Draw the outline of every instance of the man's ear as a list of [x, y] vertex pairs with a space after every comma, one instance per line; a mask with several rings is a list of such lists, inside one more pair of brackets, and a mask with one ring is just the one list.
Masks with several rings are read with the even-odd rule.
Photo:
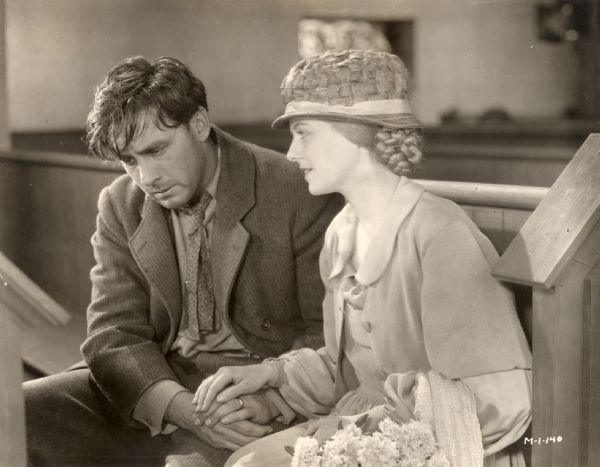
[[199, 107], [195, 114], [191, 117], [189, 124], [190, 129], [198, 139], [198, 140], [202, 142], [206, 141], [209, 137], [211, 129], [207, 111], [204, 107]]

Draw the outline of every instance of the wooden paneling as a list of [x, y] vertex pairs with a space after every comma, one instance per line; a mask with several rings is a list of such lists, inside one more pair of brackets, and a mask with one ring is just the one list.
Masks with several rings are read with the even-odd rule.
[[[532, 159], [492, 157], [486, 158], [475, 156], [464, 156], [460, 152], [449, 154], [438, 154], [434, 151], [426, 153], [425, 159], [416, 172], [416, 177], [436, 180], [475, 181], [482, 183], [492, 183], [539, 186], [549, 187], [556, 179], [567, 164], [570, 159], [544, 159], [543, 150], [539, 150], [540, 158]], [[566, 153], [572, 155], [574, 151], [570, 150]], [[518, 149], [513, 152], [518, 155]]]
[[21, 390], [21, 384], [23, 373], [20, 358], [20, 331], [15, 321], [11, 318], [10, 314], [0, 300], [0, 373], [1, 377], [0, 388], [0, 443], [0, 466], [24, 466], [26, 458], [25, 449], [25, 434], [23, 400]]
[[[586, 295], [583, 284], [586, 277], [599, 287], [597, 272], [590, 276], [591, 268], [584, 264], [574, 261], [567, 266], [555, 287], [551, 289], [533, 289], [533, 363], [534, 367], [533, 390], [534, 413], [533, 426], [533, 467], [556, 466], [596, 466], [600, 453], [597, 422], [600, 414], [598, 392], [600, 364], [598, 342], [600, 323], [598, 319], [598, 292], [585, 287], [593, 295]], [[562, 441], [543, 441], [550, 437], [560, 437]]]
[[31, 326], [65, 323], [69, 315], [53, 300], [25, 275], [5, 256], [0, 252], [0, 376], [0, 441], [0, 466], [20, 466], [26, 464], [23, 397], [21, 383], [23, 376], [21, 354], [21, 331]]
[[598, 263], [588, 276], [585, 283], [585, 295], [586, 299], [584, 311], [584, 337], [583, 346], [587, 351], [583, 362], [584, 374], [584, 387], [585, 391], [583, 395], [585, 404], [583, 408], [583, 431], [588, 433], [584, 453], [584, 465], [591, 466], [600, 466], [600, 411], [596, 408], [600, 407], [600, 263]]
[[462, 205], [462, 207], [469, 216], [492, 242], [499, 254], [502, 254], [516, 235], [531, 213], [529, 210], [520, 210], [516, 209], [481, 206]]
[[10, 261], [5, 255], [0, 252], [0, 302], [5, 309], [12, 314], [13, 320], [23, 328], [46, 324], [64, 324], [69, 320], [69, 315], [35, 283]]
[[[24, 358], [34, 366], [48, 373], [59, 372], [79, 360], [79, 347], [85, 334], [85, 311], [90, 299], [89, 271], [94, 261], [89, 241], [95, 226], [97, 199], [100, 189], [114, 179], [116, 173], [96, 164], [96, 170], [85, 166], [69, 167], [67, 158], [64, 165], [51, 165], [40, 163], [13, 162], [0, 158], [0, 249], [34, 281], [40, 286], [72, 315], [72, 320], [63, 328], [43, 328], [25, 331], [22, 345]], [[77, 159], [81, 156], [66, 156]]]
[[5, 0], [0, 0], [0, 151], [7, 150], [10, 148], [10, 139], [8, 127], [8, 111], [7, 88], [6, 61], [6, 42], [5, 33], [6, 29], [5, 6]]

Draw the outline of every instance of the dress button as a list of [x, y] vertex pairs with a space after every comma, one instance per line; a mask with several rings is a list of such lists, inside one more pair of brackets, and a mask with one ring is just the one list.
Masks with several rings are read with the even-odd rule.
[[268, 319], [264, 319], [261, 324], [261, 327], [263, 331], [267, 331], [271, 328], [271, 324], [269, 320]]

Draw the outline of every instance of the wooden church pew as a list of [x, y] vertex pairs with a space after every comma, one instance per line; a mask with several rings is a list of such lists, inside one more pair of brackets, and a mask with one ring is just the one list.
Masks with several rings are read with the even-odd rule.
[[600, 134], [592, 134], [586, 140], [508, 247], [494, 268], [493, 273], [498, 278], [532, 287], [533, 410], [532, 465], [536, 467], [555, 466], [600, 466]]
[[0, 466], [26, 466], [24, 409], [21, 385], [22, 378], [21, 351], [21, 331], [30, 327], [65, 324], [70, 316], [52, 299], [7, 258], [0, 251]]

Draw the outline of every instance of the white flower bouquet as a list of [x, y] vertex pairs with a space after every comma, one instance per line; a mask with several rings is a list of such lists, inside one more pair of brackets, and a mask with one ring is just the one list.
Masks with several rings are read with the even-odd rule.
[[352, 424], [340, 429], [320, 447], [316, 438], [308, 436], [299, 438], [296, 443], [294, 448], [286, 447], [289, 452], [293, 452], [291, 467], [386, 467], [390, 466], [407, 467], [450, 467], [450, 463], [439, 449], [436, 443], [431, 427], [426, 423], [415, 421], [399, 424], [386, 417], [379, 425], [378, 430], [370, 434], [363, 433], [360, 427], [356, 424]]

